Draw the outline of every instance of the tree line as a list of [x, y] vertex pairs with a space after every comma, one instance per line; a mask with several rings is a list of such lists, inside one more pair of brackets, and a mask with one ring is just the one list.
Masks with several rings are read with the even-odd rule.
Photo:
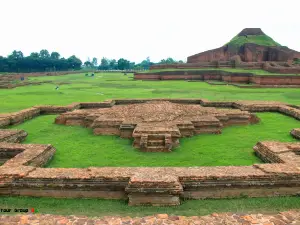
[[11, 54], [5, 57], [0, 56], [0, 72], [41, 72], [56, 71], [79, 70], [85, 68], [89, 69], [108, 70], [148, 70], [151, 65], [159, 64], [163, 64], [184, 63], [181, 60], [177, 61], [172, 58], [163, 59], [157, 63], [151, 62], [150, 58], [148, 57], [140, 63], [131, 62], [131, 61], [123, 58], [117, 59], [109, 59], [103, 56], [98, 65], [98, 60], [95, 56], [91, 60], [89, 59], [83, 63], [79, 58], [74, 55], [68, 58], [61, 57], [61, 55], [57, 52], [53, 52], [49, 53], [49, 50], [44, 49], [39, 52], [32, 52], [29, 56], [25, 56], [21, 51], [14, 50]]
[[98, 67], [99, 70], [113, 70], [117, 69], [122, 70], [140, 70], [145, 69], [143, 70], [148, 70], [150, 66], [158, 64], [166, 64], [183, 63], [183, 61], [181, 60], [177, 61], [170, 57], [166, 59], [162, 59], [161, 61], [157, 63], [151, 62], [150, 58], [148, 57], [144, 60], [141, 62], [137, 64], [134, 62], [130, 62], [130, 61], [123, 58], [120, 58], [118, 61], [114, 59], [110, 59], [103, 57], [101, 60], [100, 64]]
[[68, 58], [61, 58], [59, 52], [52, 52], [51, 54], [46, 50], [44, 49], [39, 52], [33, 52], [28, 56], [25, 57], [21, 51], [13, 51], [9, 56], [5, 57], [0, 56], [0, 72], [35, 72], [56, 71], [77, 70], [81, 69], [82, 61], [74, 55]]

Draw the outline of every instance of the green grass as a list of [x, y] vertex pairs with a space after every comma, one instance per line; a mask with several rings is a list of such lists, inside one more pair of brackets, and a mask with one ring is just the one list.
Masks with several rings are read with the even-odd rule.
[[[212, 86], [204, 82], [168, 81], [151, 81], [133, 80], [132, 76], [125, 76], [121, 73], [97, 73], [94, 78], [90, 77], [85, 77], [84, 73], [82, 74], [70, 75], [51, 77], [39, 77], [29, 79], [32, 81], [53, 81], [53, 84], [32, 85], [20, 87], [12, 89], [0, 89], [0, 113], [17, 111], [26, 108], [36, 105], [48, 104], [55, 105], [64, 105], [76, 102], [81, 102], [102, 101], [107, 99], [120, 98], [203, 98], [211, 100], [273, 100], [280, 101], [292, 104], [300, 104], [300, 88], [288, 88], [252, 89], [242, 89], [232, 86]], [[63, 82], [68, 84], [61, 84], [58, 91], [55, 90], [56, 85]]]
[[266, 35], [248, 35], [247, 37], [243, 36], [236, 36], [232, 39], [225, 45], [229, 45], [229, 47], [231, 47], [238, 48], [247, 43], [252, 43], [265, 46], [281, 46], [280, 44], [276, 42], [270, 37]]
[[231, 211], [237, 213], [273, 213], [291, 209], [300, 209], [300, 202], [299, 197], [285, 197], [263, 198], [251, 198], [229, 199], [203, 200], [195, 200], [183, 201], [180, 206], [168, 207], [140, 207], [134, 206], [129, 207], [125, 201], [113, 200], [89, 199], [63, 199], [45, 198], [23, 197], [0, 197], [0, 208], [34, 208], [37, 213], [46, 213], [64, 215], [72, 215], [103, 216], [115, 215], [126, 216], [143, 216], [163, 213], [167, 213], [173, 215], [179, 215], [190, 216], [199, 215], [197, 216], [206, 215], [215, 212], [229, 212]]
[[177, 148], [171, 153], [152, 153], [140, 152], [132, 147], [132, 141], [128, 139], [122, 139], [116, 136], [97, 136], [93, 135], [92, 130], [78, 126], [73, 126], [57, 125], [53, 123], [55, 116], [42, 116], [11, 128], [23, 129], [29, 133], [25, 143], [30, 143], [53, 144], [57, 151], [54, 156], [48, 167], [76, 167], [81, 168], [93, 166], [200, 166], [209, 166], [250, 165], [261, 162], [255, 155], [252, 148], [258, 141], [267, 140], [290, 141], [296, 141], [289, 134], [290, 130], [296, 127], [300, 127], [299, 121], [283, 115], [274, 113], [257, 113], [261, 120], [260, 124], [240, 126], [235, 126], [224, 128], [222, 135], [204, 134], [180, 139], [181, 146]]

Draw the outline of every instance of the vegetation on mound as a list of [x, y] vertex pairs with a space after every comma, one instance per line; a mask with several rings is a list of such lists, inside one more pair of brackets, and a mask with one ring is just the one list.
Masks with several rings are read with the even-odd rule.
[[300, 58], [295, 58], [294, 60], [294, 64], [300, 65]]
[[295, 196], [296, 197], [283, 197], [261, 198], [219, 199], [193, 200], [183, 201], [180, 206], [163, 207], [147, 206], [128, 206], [126, 202], [122, 200], [85, 199], [63, 199], [47, 198], [43, 197], [39, 198], [33, 197], [0, 197], [0, 208], [34, 208], [36, 213], [42, 213], [64, 215], [75, 215], [98, 216], [129, 216], [133, 217], [138, 216], [144, 216], [156, 214], [165, 213], [172, 215], [193, 216], [197, 215], [198, 216], [207, 215], [213, 213], [229, 212], [242, 213], [276, 213], [282, 211], [300, 208], [300, 204], [299, 197]]
[[170, 153], [164, 153], [142, 152], [132, 147], [132, 140], [126, 139], [122, 139], [117, 136], [95, 136], [91, 129], [78, 126], [67, 126], [54, 124], [55, 115], [43, 116], [12, 127], [14, 129], [22, 129], [28, 132], [29, 135], [24, 143], [31, 143], [52, 144], [57, 150], [53, 158], [48, 167], [61, 168], [59, 167], [70, 168], [74, 167], [83, 168], [94, 166], [150, 166], [210, 166], [251, 165], [255, 163], [261, 163], [260, 159], [256, 157], [252, 148], [258, 141], [267, 140], [275, 140], [289, 142], [297, 141], [291, 137], [289, 133], [294, 127], [299, 127], [300, 123], [295, 119], [276, 113], [257, 113], [258, 117], [261, 118], [261, 122], [255, 125], [233, 126], [224, 128], [221, 135], [205, 134], [194, 136], [190, 138], [180, 138], [180, 147], [175, 149]]
[[229, 48], [234, 48], [238, 49], [239, 48], [243, 45], [247, 43], [251, 43], [259, 45], [268, 46], [281, 46], [279, 43], [275, 42], [272, 38], [267, 35], [248, 35], [247, 37], [245, 36], [236, 36], [227, 43], [224, 45], [228, 45]]

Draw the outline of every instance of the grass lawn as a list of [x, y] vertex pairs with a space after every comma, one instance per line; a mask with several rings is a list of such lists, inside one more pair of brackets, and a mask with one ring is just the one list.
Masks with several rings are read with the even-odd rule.
[[[222, 135], [202, 135], [181, 139], [181, 146], [170, 153], [141, 153], [131, 147], [131, 140], [121, 139], [114, 136], [94, 136], [90, 130], [82, 127], [71, 127], [53, 124], [55, 116], [42, 116], [13, 127], [26, 130], [29, 135], [24, 143], [52, 143], [58, 150], [48, 167], [77, 167], [100, 166], [150, 166], [235, 165], [248, 165], [261, 162], [254, 156], [252, 148], [258, 140], [296, 141], [290, 137], [289, 132], [292, 128], [299, 127], [299, 121], [276, 113], [257, 113], [262, 120], [260, 124], [245, 126], [236, 126], [225, 128]], [[212, 86], [203, 82], [167, 81], [133, 81], [132, 75], [126, 76], [120, 73], [98, 73], [94, 78], [81, 74], [52, 77], [36, 77], [29, 80], [41, 81], [52, 80], [52, 84], [37, 85], [20, 87], [13, 89], [0, 89], [0, 113], [12, 112], [36, 105], [48, 104], [59, 105], [64, 105], [74, 102], [82, 102], [101, 101], [114, 98], [203, 98], [211, 100], [275, 100], [297, 105], [300, 105], [300, 89], [242, 89], [231, 86]], [[290, 209], [300, 208], [300, 202], [299, 197], [249, 198], [213, 200], [194, 200], [184, 201], [182, 205], [177, 207], [130, 207], [123, 201], [92, 199], [65, 199], [18, 197], [0, 197], [0, 208], [14, 207], [23, 208], [33, 208], [40, 213], [69, 214], [80, 214], [92, 216], [111, 215], [129, 215], [133, 216], [163, 213], [182, 215], [203, 215], [215, 212], [224, 212], [228, 211], [241, 212], [275, 212]], [[56, 84], [60, 86], [59, 91], [55, 90]]]
[[229, 199], [201, 200], [195, 200], [183, 201], [180, 206], [167, 207], [135, 206], [128, 206], [125, 201], [117, 200], [85, 199], [63, 199], [45, 198], [23, 197], [0, 197], [0, 208], [34, 208], [37, 213], [44, 213], [64, 215], [71, 215], [104, 216], [114, 215], [131, 216], [142, 216], [163, 213], [167, 213], [173, 215], [183, 215], [187, 216], [202, 215], [206, 215], [215, 212], [229, 212], [231, 211], [237, 213], [272, 213], [292, 209], [300, 209], [300, 202], [299, 197], [285, 197], [263, 198], [251, 198]]
[[[203, 98], [211, 100], [272, 100], [280, 101], [292, 104], [300, 105], [300, 88], [293, 88], [247, 89], [242, 89], [232, 86], [213, 86], [204, 82], [168, 81], [151, 81], [133, 80], [132, 75], [125, 76], [121, 73], [99, 73], [92, 77], [86, 77], [84, 73], [81, 74], [60, 76], [38, 77], [29, 79], [35, 81], [53, 81], [53, 84], [48, 84], [25, 86], [12, 89], [0, 89], [0, 113], [17, 111], [26, 108], [36, 105], [46, 104], [59, 105], [64, 105], [76, 102], [82, 102], [101, 101], [114, 98]], [[54, 90], [58, 83], [60, 87], [58, 91]]]

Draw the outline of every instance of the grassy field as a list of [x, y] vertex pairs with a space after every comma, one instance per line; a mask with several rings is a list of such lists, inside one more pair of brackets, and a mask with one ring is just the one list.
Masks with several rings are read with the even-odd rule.
[[[57, 154], [47, 167], [77, 167], [100, 166], [180, 166], [203, 165], [248, 165], [261, 162], [253, 154], [252, 146], [259, 140], [295, 141], [288, 135], [291, 128], [299, 127], [299, 121], [279, 114], [269, 113], [259, 113], [258, 115], [262, 120], [260, 124], [245, 126], [235, 126], [224, 129], [222, 135], [202, 135], [181, 139], [181, 146], [171, 153], [141, 153], [131, 147], [131, 140], [125, 140], [112, 136], [93, 136], [91, 130], [80, 127], [70, 127], [53, 124], [55, 116], [43, 116], [11, 128], [19, 128], [28, 131], [29, 135], [25, 143], [52, 143], [57, 149]], [[97, 74], [94, 78], [86, 77], [82, 74], [54, 77], [37, 77], [30, 80], [43, 81], [50, 80], [54, 83], [32, 86], [26, 86], [8, 90], [0, 90], [0, 112], [12, 112], [32, 106], [45, 104], [64, 105], [74, 102], [100, 101], [115, 98], [152, 98], [156, 97], [173, 98], [205, 98], [211, 100], [275, 100], [300, 105], [300, 89], [242, 89], [231, 86], [213, 86], [200, 82], [170, 81], [133, 81], [132, 75], [126, 76], [122, 74], [105, 73]], [[80, 214], [92, 216], [111, 215], [148, 215], [158, 213], [164, 213], [184, 215], [203, 215], [215, 212], [224, 212], [228, 211], [241, 212], [275, 212], [290, 209], [300, 208], [300, 202], [299, 197], [273, 198], [252, 198], [212, 200], [198, 200], [184, 201], [181, 206], [164, 208], [158, 207], [128, 207], [124, 201], [115, 201], [95, 199], [63, 199], [20, 197], [0, 197], [0, 207], [35, 208], [38, 213], [71, 214]], [[56, 85], [60, 86], [59, 90], [55, 90]]]
[[[273, 100], [280, 101], [292, 104], [300, 104], [300, 88], [289, 89], [285, 88], [255, 89], [241, 89], [237, 87], [229, 86], [212, 86], [206, 83], [202, 82], [170, 81], [151, 81], [133, 80], [132, 75], [125, 76], [120, 73], [99, 73], [92, 77], [85, 77], [84, 72], [83, 74], [69, 75], [53, 77], [42, 77], [32, 78], [29, 80], [42, 81], [53, 81], [52, 84], [35, 85], [19, 87], [14, 89], [0, 89], [0, 113], [17, 111], [31, 106], [44, 104], [61, 105], [65, 105], [74, 102], [80, 102], [101, 101], [106, 99], [119, 98], [157, 98], [161, 97], [168, 98], [203, 98], [211, 100]], [[55, 90], [56, 85], [60, 86], [59, 90]]]

